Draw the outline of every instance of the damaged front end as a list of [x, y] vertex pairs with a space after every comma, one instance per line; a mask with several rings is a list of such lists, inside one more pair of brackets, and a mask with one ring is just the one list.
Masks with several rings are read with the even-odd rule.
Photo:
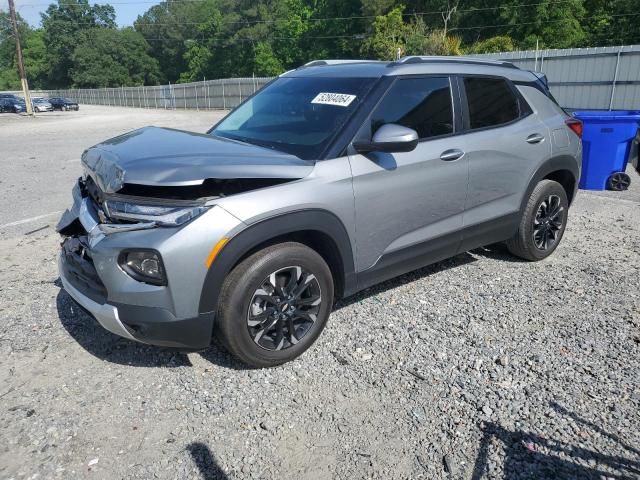
[[92, 177], [88, 176], [83, 179], [79, 179], [73, 190], [73, 206], [63, 214], [56, 228], [59, 233], [65, 236], [70, 236], [85, 233], [91, 238], [96, 238], [100, 235], [108, 235], [114, 233], [149, 229], [159, 227], [174, 227], [182, 225], [203, 213], [211, 206], [207, 204], [210, 199], [187, 200], [138, 197], [127, 195], [105, 193], [95, 182]]
[[244, 227], [243, 221], [220, 206], [221, 199], [302, 179], [312, 171], [314, 163], [247, 144], [217, 139], [211, 136], [150, 127], [130, 133], [88, 149], [82, 156], [83, 175], [73, 187], [73, 204], [62, 216], [55, 229], [64, 237], [58, 263], [60, 278], [65, 290], [106, 329], [121, 336], [144, 343], [191, 349], [206, 348], [210, 342], [214, 311], [200, 311], [201, 290], [209, 271], [211, 251], [218, 243]]

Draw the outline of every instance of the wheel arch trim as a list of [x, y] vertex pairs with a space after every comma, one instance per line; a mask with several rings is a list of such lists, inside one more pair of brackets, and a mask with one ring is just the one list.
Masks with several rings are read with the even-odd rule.
[[352, 293], [355, 289], [355, 264], [353, 251], [350, 238], [341, 220], [334, 214], [326, 210], [318, 209], [306, 209], [286, 213], [265, 219], [250, 225], [231, 237], [218, 254], [208, 269], [202, 288], [199, 306], [199, 312], [203, 313], [214, 312], [218, 306], [218, 300], [224, 280], [235, 265], [251, 250], [274, 239], [290, 234], [305, 232], [316, 232], [328, 236], [334, 243], [341, 261], [342, 279], [337, 279], [342, 282], [344, 296]]
[[550, 158], [540, 165], [529, 180], [528, 186], [520, 204], [520, 212], [523, 212], [535, 186], [542, 180], [557, 172], [567, 171], [573, 176], [572, 194], [567, 196], [570, 204], [576, 195], [580, 172], [579, 166], [575, 158], [569, 155], [559, 155]]

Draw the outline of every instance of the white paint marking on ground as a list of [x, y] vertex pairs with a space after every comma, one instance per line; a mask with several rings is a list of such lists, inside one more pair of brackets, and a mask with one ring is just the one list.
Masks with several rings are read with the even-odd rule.
[[75, 159], [66, 160], [65, 163], [77, 163], [81, 160], [79, 158], [75, 158]]
[[0, 229], [16, 226], [28, 223], [39, 220], [56, 215], [62, 214], [62, 211], [56, 211], [45, 214], [29, 218], [12, 222], [2, 225], [0, 225]]

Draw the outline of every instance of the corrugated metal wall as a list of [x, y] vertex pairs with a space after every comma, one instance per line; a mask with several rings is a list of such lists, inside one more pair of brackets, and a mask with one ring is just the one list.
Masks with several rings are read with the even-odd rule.
[[563, 107], [574, 109], [640, 109], [640, 45], [631, 46], [552, 50], [510, 52], [473, 56], [510, 61], [521, 68], [543, 72], [547, 75], [551, 92]]

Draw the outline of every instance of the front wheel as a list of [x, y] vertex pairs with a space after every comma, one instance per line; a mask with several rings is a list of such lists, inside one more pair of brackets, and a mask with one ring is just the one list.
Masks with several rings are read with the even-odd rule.
[[294, 359], [310, 347], [318, 337], [326, 324], [333, 305], [334, 287], [331, 271], [324, 260], [317, 252], [299, 243], [289, 242], [270, 246], [250, 256], [235, 267], [224, 282], [219, 301], [219, 306], [216, 318], [216, 333], [226, 348], [239, 359], [251, 367], [272, 367]]
[[514, 236], [507, 243], [508, 250], [514, 255], [530, 261], [539, 261], [549, 256], [558, 246], [563, 236], [567, 222], [568, 206], [568, 199], [564, 188], [557, 182], [550, 180], [542, 180], [535, 187], [524, 210], [518, 230]]

